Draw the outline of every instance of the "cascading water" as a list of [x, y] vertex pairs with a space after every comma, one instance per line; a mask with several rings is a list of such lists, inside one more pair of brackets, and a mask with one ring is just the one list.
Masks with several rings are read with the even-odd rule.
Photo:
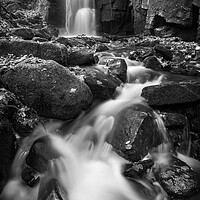
[[92, 35], [96, 35], [96, 31], [95, 12], [95, 5], [94, 0], [66, 0], [66, 31], [68, 35], [77, 35], [81, 34]]
[[[162, 80], [162, 75], [155, 77], [150, 82], [147, 75], [146, 80], [141, 82], [139, 77], [141, 77], [143, 73], [140, 74], [141, 70], [145, 71], [145, 68], [138, 66], [130, 66], [130, 65], [134, 63], [128, 60], [129, 65], [128, 73], [130, 82], [120, 88], [118, 97], [114, 100], [110, 100], [100, 105], [92, 111], [79, 119], [65, 132], [65, 137], [57, 136], [56, 131], [52, 131], [46, 125], [44, 130], [42, 126], [37, 129], [30, 138], [27, 138], [18, 153], [13, 165], [13, 176], [4, 189], [0, 198], [4, 200], [37, 200], [39, 195], [43, 193], [45, 189], [47, 180], [52, 179], [56, 179], [63, 190], [62, 197], [65, 200], [100, 200], [104, 199], [109, 200], [119, 200], [123, 199], [128, 200], [143, 200], [147, 198], [138, 192], [134, 183], [130, 184], [124, 177], [122, 174], [122, 167], [127, 161], [119, 156], [112, 150], [112, 146], [106, 142], [108, 137], [115, 129], [115, 122], [119, 113], [124, 109], [135, 104], [141, 104], [146, 105], [144, 99], [140, 96], [143, 88], [146, 86], [160, 84]], [[25, 165], [25, 158], [34, 140], [45, 135], [47, 135], [51, 140], [52, 149], [59, 155], [57, 158], [51, 160], [47, 172], [41, 174], [39, 173], [36, 175], [41, 179], [39, 184], [32, 189], [24, 185], [20, 177], [22, 169]], [[136, 71], [138, 71], [138, 79], [131, 80], [133, 77]], [[54, 123], [49, 126], [54, 127]]]

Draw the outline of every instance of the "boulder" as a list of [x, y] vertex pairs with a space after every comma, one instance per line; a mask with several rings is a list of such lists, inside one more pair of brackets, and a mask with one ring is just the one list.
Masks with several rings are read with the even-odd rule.
[[166, 127], [170, 128], [173, 127], [181, 127], [183, 128], [186, 124], [187, 126], [187, 117], [181, 114], [176, 113], [162, 112], [160, 113], [159, 113]]
[[15, 54], [13, 55], [19, 56], [24, 55], [28, 55], [32, 54], [33, 56], [48, 60], [54, 60], [59, 63], [65, 65], [67, 64], [67, 60], [68, 54], [67, 49], [64, 45], [55, 43], [47, 42], [40, 43], [32, 41], [20, 40], [13, 40], [1, 39], [0, 42], [0, 55]]
[[159, 144], [162, 140], [162, 136], [158, 132], [158, 128], [154, 117], [151, 109], [143, 105], [134, 105], [126, 109], [121, 112], [118, 119], [115, 123], [116, 126], [113, 132], [113, 135], [111, 139], [111, 143], [116, 150], [120, 154], [127, 159], [133, 162], [139, 161], [146, 156], [151, 148]]
[[44, 38], [48, 40], [51, 40], [52, 37], [58, 37], [59, 31], [56, 27], [52, 25], [50, 25], [43, 27], [44, 28], [34, 30], [34, 36]]
[[147, 171], [147, 170], [151, 168], [154, 164], [153, 160], [149, 159], [145, 159], [147, 160], [144, 160], [136, 162], [130, 164], [130, 163], [125, 165], [125, 168], [123, 174], [126, 177], [131, 178], [135, 179], [134, 178], [144, 175]]
[[196, 82], [181, 82], [181, 83], [161, 84], [162, 85], [149, 86], [144, 88], [141, 95], [147, 100], [149, 105], [151, 106], [155, 106], [168, 105], [175, 104], [188, 103], [195, 102], [200, 100], [200, 83]]
[[48, 42], [48, 39], [39, 37], [33, 37], [32, 40], [36, 42]]
[[72, 38], [68, 38], [60, 36], [56, 38], [55, 37], [55, 41], [66, 46], [67, 47], [68, 46], [72, 47], [79, 44], [78, 42], [73, 40]]
[[29, 28], [13, 28], [9, 30], [10, 34], [14, 36], [17, 36], [21, 38], [26, 40], [30, 40], [34, 37], [34, 33], [33, 29]]
[[72, 66], [77, 66], [92, 65], [98, 62], [98, 57], [93, 55], [95, 54], [92, 52], [90, 52], [86, 50], [82, 51], [84, 50], [79, 50], [77, 51], [71, 52], [69, 55], [69, 65]]
[[99, 44], [96, 49], [96, 52], [100, 52], [109, 50], [108, 46], [104, 44]]
[[93, 67], [94, 68], [86, 68], [82, 69], [77, 67], [75, 68], [74, 68], [69, 69], [73, 72], [85, 82], [89, 87], [92, 92], [94, 97], [102, 99], [106, 99], [111, 98], [114, 94], [117, 87], [121, 85], [122, 82], [110, 72], [110, 74], [108, 69], [101, 69]]
[[109, 59], [107, 62], [107, 66], [108, 68], [112, 73], [114, 75], [120, 79], [121, 81], [125, 83], [127, 79], [127, 65], [124, 59]]
[[35, 109], [39, 115], [48, 118], [52, 118], [63, 119], [63, 120], [75, 118], [83, 110], [88, 108], [92, 102], [93, 97], [91, 91], [85, 83], [81, 81], [68, 70], [54, 61], [51, 60], [47, 61], [35, 58], [36, 59], [30, 58], [20, 63], [2, 75], [1, 79], [6, 88], [13, 92], [23, 103], [31, 108]]
[[173, 58], [173, 54], [171, 50], [162, 45], [156, 45], [154, 48], [155, 52], [161, 55], [165, 60], [172, 61]]
[[26, 137], [32, 134], [33, 131], [36, 126], [40, 123], [41, 123], [41, 119], [40, 118], [37, 114], [35, 110], [26, 106], [22, 105], [19, 109], [14, 112], [11, 119], [10, 120], [13, 126], [13, 127], [20, 137]]
[[146, 58], [143, 60], [143, 62], [145, 67], [150, 69], [159, 71], [163, 70], [162, 66], [160, 62], [157, 58], [156, 56], [151, 56]]
[[32, 109], [25, 106], [20, 102], [14, 94], [7, 90], [3, 88], [0, 88], [0, 111], [9, 121], [12, 125], [14, 129], [17, 133], [19, 136], [23, 137], [27, 136], [31, 134], [35, 126], [39, 124], [40, 123], [40, 119], [36, 112]]
[[182, 198], [189, 197], [198, 192], [199, 190], [199, 184], [197, 178], [198, 175], [184, 162], [173, 156], [169, 156], [169, 160], [168, 164], [162, 163], [157, 166], [154, 171], [156, 179], [171, 198]]
[[[54, 149], [53, 150], [51, 138], [48, 136], [44, 136], [34, 141], [34, 142], [32, 145], [28, 154], [26, 157], [26, 164], [33, 169], [38, 172], [42, 173], [46, 171], [48, 167], [49, 163], [49, 161], [59, 156], [58, 152]], [[22, 175], [24, 178], [23, 173], [25, 172], [22, 172]]]
[[27, 186], [32, 187], [36, 186], [39, 182], [40, 180], [40, 178], [37, 173], [38, 173], [38, 172], [28, 166], [26, 166], [22, 171], [21, 176], [22, 180], [26, 183]]
[[170, 67], [170, 72], [175, 73], [173, 74], [178, 74], [190, 76], [200, 76], [200, 74], [199, 67], [195, 67], [197, 66], [197, 64], [194, 60], [193, 62], [195, 63], [192, 63], [183, 61], [177, 64], [172, 64]]

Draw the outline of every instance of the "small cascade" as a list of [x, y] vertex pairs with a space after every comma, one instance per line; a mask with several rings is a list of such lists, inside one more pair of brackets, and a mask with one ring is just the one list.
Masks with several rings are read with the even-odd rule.
[[96, 35], [96, 31], [95, 12], [95, 5], [94, 0], [66, 0], [66, 31], [68, 35], [78, 35], [82, 34], [91, 35]]
[[[124, 165], [130, 163], [113, 151], [113, 147], [108, 140], [116, 130], [116, 125], [119, 121], [119, 116], [121, 112], [128, 108], [136, 105], [140, 105], [148, 107], [147, 103], [141, 95], [143, 87], [158, 85], [162, 83], [164, 76], [144, 67], [137, 62], [125, 59], [128, 66], [127, 72], [128, 82], [118, 88], [118, 95], [115, 99], [111, 99], [98, 105], [90, 111], [81, 115], [71, 124], [64, 128], [66, 122], [51, 122], [37, 128], [32, 135], [25, 140], [14, 161], [12, 169], [12, 177], [5, 187], [0, 200], [44, 200], [45, 198], [41, 197], [47, 189], [49, 180], [56, 180], [62, 191], [62, 200], [100, 200], [104, 199], [109, 200], [146, 200], [144, 199], [153, 200], [143, 194], [143, 192], [139, 191], [135, 183], [139, 183], [150, 192], [155, 184], [162, 189], [154, 197], [155, 200], [163, 200], [166, 194], [160, 185], [156, 182], [151, 186], [141, 179], [131, 183], [124, 177], [122, 173]], [[49, 160], [48, 169], [44, 172], [38, 172], [34, 175], [36, 179], [39, 178], [40, 182], [33, 188], [27, 187], [21, 179], [22, 170], [27, 166], [26, 158], [34, 141], [47, 135], [50, 140], [48, 141], [51, 150], [56, 156]], [[169, 150], [169, 145], [165, 126], [159, 114], [152, 110], [152, 117], [163, 140], [163, 143], [157, 147], [151, 149], [143, 160], [150, 158], [155, 161], [154, 170], [158, 166], [165, 164], [166, 166], [170, 163]], [[178, 157], [183, 160], [187, 161], [187, 163], [191, 162], [186, 156], [178, 153]], [[193, 160], [192, 165], [198, 169], [199, 162]], [[111, 54], [104, 54], [105, 58], [114, 56]], [[186, 125], [186, 138], [188, 138], [188, 130]], [[100, 64], [96, 66], [100, 71]], [[62, 129], [62, 134], [57, 133]], [[101, 58], [103, 64], [103, 55]]]
[[[84, 200], [99, 200], [103, 199], [116, 200], [126, 199], [127, 200], [143, 200], [145, 199], [143, 195], [139, 193], [134, 185], [129, 183], [122, 174], [122, 167], [127, 161], [118, 155], [112, 150], [112, 146], [106, 140], [115, 129], [115, 123], [117, 120], [120, 111], [136, 104], [147, 105], [144, 98], [141, 95], [142, 89], [147, 86], [160, 84], [162, 80], [162, 75], [150, 80], [146, 76], [146, 81], [140, 82], [140, 79], [131, 81], [120, 88], [118, 97], [101, 104], [93, 110], [85, 115], [80, 117], [70, 128], [68, 127], [64, 137], [59, 136], [52, 129], [58, 125], [51, 123], [49, 126], [42, 129], [41, 127], [36, 130], [32, 137], [28, 138], [22, 146], [16, 159], [13, 165], [13, 177], [6, 186], [3, 192], [3, 198], [7, 200], [11, 199], [15, 200], [19, 199], [24, 200], [38, 200], [38, 194], [42, 194], [45, 187], [45, 184], [49, 178], [57, 180], [63, 191], [64, 199], [75, 200], [83, 199]], [[40, 178], [40, 183], [33, 189], [25, 187], [20, 179], [21, 170], [25, 164], [25, 157], [33, 140], [38, 138], [38, 133], [42, 136], [47, 135], [51, 140], [52, 150], [58, 152], [58, 158], [51, 160], [48, 170], [45, 174], [37, 174]], [[136, 66], [130, 66], [132, 69], [128, 71], [130, 77], [138, 70]], [[8, 192], [13, 188], [13, 193]], [[158, 117], [155, 114], [155, 119]], [[21, 193], [17, 192], [20, 189]]]

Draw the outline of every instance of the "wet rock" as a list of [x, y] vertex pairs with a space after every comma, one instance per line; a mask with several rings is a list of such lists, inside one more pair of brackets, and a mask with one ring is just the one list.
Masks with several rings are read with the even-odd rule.
[[191, 148], [190, 156], [193, 158], [194, 158], [200, 161], [200, 139], [195, 139], [197, 140], [192, 141]]
[[8, 180], [10, 172], [10, 169], [16, 152], [15, 143], [16, 140], [14, 134], [15, 136], [15, 132], [12, 126], [8, 120], [1, 114], [0, 117], [0, 192], [2, 191], [3, 187]]
[[42, 188], [41, 186], [38, 196], [38, 199], [36, 200], [66, 200], [69, 199], [65, 197], [68, 195], [65, 195], [63, 191], [62, 191], [58, 181], [55, 179], [51, 179], [46, 181], [42, 184]]
[[186, 116], [182, 115], [183, 114], [173, 113], [172, 113], [163, 112], [159, 113], [166, 127], [183, 127], [188, 123], [187, 120]]
[[127, 79], [127, 65], [124, 59], [110, 59], [106, 62], [108, 63], [106, 64], [108, 68], [112, 73], [114, 75], [120, 79], [121, 81], [125, 83]]
[[39, 176], [38, 176], [36, 171], [31, 168], [27, 166], [28, 167], [26, 167], [22, 170], [21, 177], [24, 181], [26, 184], [27, 185], [30, 187], [34, 187], [35, 186], [39, 183], [40, 179]]
[[149, 108], [145, 106], [141, 105], [136, 105], [134, 106], [124, 110], [120, 113], [119, 118], [116, 122], [116, 126], [113, 135], [113, 139], [112, 137], [111, 143], [116, 150], [121, 154], [122, 152], [122, 156], [129, 160], [133, 162], [135, 162], [144, 158], [152, 147], [159, 144], [161, 140], [162, 136], [158, 133], [157, 128], [157, 126], [155, 122], [155, 119], [152, 114], [152, 110]]
[[96, 49], [96, 52], [100, 52], [109, 50], [109, 48], [104, 44], [99, 44]]
[[70, 38], [62, 37], [60, 36], [56, 38], [55, 41], [66, 46], [67, 47], [68, 46], [73, 47], [74, 45], [78, 45], [78, 42], [74, 44], [74, 41]]
[[8, 118], [13, 127], [19, 136], [23, 136], [21, 137], [27, 136], [32, 132], [34, 128], [40, 121], [40, 119], [37, 114], [34, 110], [29, 108], [25, 106], [18, 100], [14, 94], [7, 90], [3, 88], [1, 88], [0, 91], [0, 112], [7, 118]]
[[21, 40], [11, 40], [1, 39], [0, 42], [0, 55], [15, 54], [13, 55], [19, 56], [24, 55], [28, 55], [32, 54], [33, 56], [48, 60], [53, 60], [61, 64], [66, 65], [67, 63], [68, 52], [66, 47], [64, 45], [48, 42], [40, 43], [31, 41]]
[[87, 109], [90, 105], [92, 101], [92, 94], [90, 90], [87, 85], [76, 77], [67, 69], [55, 62], [51, 60], [47, 61], [35, 58], [30, 58], [20, 63], [1, 76], [1, 79], [4, 85], [11, 91], [26, 105], [31, 108], [35, 109], [40, 116], [48, 118], [67, 119], [71, 119], [77, 116], [82, 110]]
[[52, 146], [52, 142], [49, 136], [43, 136], [35, 141], [32, 145], [28, 154], [26, 158], [26, 164], [36, 171], [41, 173], [46, 171], [48, 167], [49, 163], [49, 161], [53, 159], [58, 157], [59, 155], [56, 151]]
[[173, 57], [173, 54], [171, 50], [166, 48], [165, 46], [160, 45], [156, 45], [154, 48], [155, 52], [161, 55], [165, 60], [172, 61]]
[[34, 33], [33, 29], [29, 28], [14, 28], [10, 30], [10, 34], [14, 36], [17, 36], [21, 38], [26, 40], [30, 40], [34, 37]]
[[81, 69], [76, 67], [77, 68], [71, 68], [70, 70], [75, 73], [75, 75], [83, 80], [89, 87], [92, 92], [94, 97], [98, 98], [103, 99], [111, 98], [115, 92], [116, 88], [116, 87], [120, 86], [122, 82], [111, 73], [108, 69], [88, 68]]
[[24, 137], [29, 136], [32, 132], [33, 130], [41, 121], [40, 117], [39, 117], [34, 109], [29, 108], [26, 106], [21, 106], [20, 108], [13, 113], [12, 118], [10, 121], [12, 122], [13, 127], [18, 134], [19, 136]]
[[66, 47], [63, 45], [59, 45], [54, 43], [48, 42], [42, 42], [44, 43], [39, 43], [39, 52], [36, 52], [36, 55], [32, 54], [33, 55], [36, 57], [38, 57], [47, 60], [53, 60], [59, 63], [59, 64], [66, 65], [68, 64], [68, 53]]
[[48, 39], [39, 37], [33, 37], [32, 40], [36, 42], [48, 42]]
[[49, 25], [47, 26], [46, 26], [40, 29], [36, 29], [34, 32], [34, 36], [44, 38], [48, 40], [51, 40], [52, 37], [58, 37], [59, 31], [55, 26]]
[[145, 87], [143, 90], [141, 95], [147, 100], [149, 105], [154, 106], [177, 104], [193, 102], [198, 101], [200, 100], [200, 84], [197, 82], [189, 83], [191, 82], [182, 82], [180, 83], [164, 84], [160, 85]]
[[186, 132], [185, 134], [183, 127], [182, 129], [180, 128], [168, 128], [166, 129], [167, 131], [167, 137], [169, 141], [170, 141], [172, 146], [169, 148], [171, 148], [170, 150], [174, 151], [178, 149], [180, 150], [178, 151], [187, 151], [187, 147], [185, 145], [184, 147], [184, 142], [186, 142], [186, 140], [189, 140], [189, 135], [187, 139], [186, 137]]
[[145, 58], [143, 61], [145, 67], [153, 70], [160, 70], [158, 71], [163, 70], [161, 63], [159, 61], [156, 56], [152, 56]]
[[200, 117], [196, 117], [194, 118], [190, 121], [191, 127], [191, 131], [198, 132], [200, 133]]
[[198, 68], [197, 66], [197, 62], [196, 64], [195, 60], [193, 64], [191, 60], [191, 62], [186, 62], [184, 61], [177, 64], [175, 64], [173, 63], [170, 67], [170, 72], [175, 73], [173, 74], [178, 74], [190, 76], [200, 76], [199, 66]]
[[32, 25], [27, 19], [22, 19], [18, 18], [16, 19], [15, 19], [12, 21], [20, 27], [30, 27], [31, 29]]
[[7, 118], [11, 118], [14, 112], [16, 112], [21, 106], [22, 105], [20, 101], [18, 100], [17, 99], [15, 95], [9, 91], [4, 88], [0, 88], [0, 110], [1, 114], [2, 114]]
[[158, 39], [157, 41], [146, 40], [142, 40], [144, 41], [138, 42], [135, 44], [136, 46], [145, 47], [153, 47], [158, 43], [159, 43]]
[[183, 198], [188, 197], [194, 194], [199, 191], [199, 184], [197, 178], [197, 174], [185, 163], [177, 158], [173, 156], [171, 156], [170, 155], [168, 164], [161, 163], [160, 165], [158, 162], [158, 165], [154, 172], [157, 180], [161, 185], [166, 192], [173, 198]]
[[136, 177], [144, 175], [147, 171], [147, 169], [150, 169], [154, 164], [153, 160], [149, 159], [140, 161], [130, 164], [125, 165], [125, 169], [124, 170], [123, 175], [130, 178], [136, 178]]
[[93, 55], [95, 54], [86, 50], [85, 51], [81, 50], [83, 51], [78, 50], [80, 51], [75, 51], [69, 54], [69, 65], [72, 66], [79, 66], [88, 65], [92, 65], [98, 62], [98, 57]]
[[154, 55], [154, 53], [152, 49], [153, 48], [145, 47], [138, 47], [138, 48], [132, 51], [129, 56], [129, 59], [134, 60], [141, 61], [142, 63], [145, 59]]

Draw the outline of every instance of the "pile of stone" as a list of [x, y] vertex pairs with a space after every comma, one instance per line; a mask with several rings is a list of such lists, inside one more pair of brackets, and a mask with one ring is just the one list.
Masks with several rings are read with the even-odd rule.
[[[145, 87], [142, 92], [142, 96], [147, 100], [149, 107], [138, 105], [126, 109], [121, 112], [118, 119], [120, 123], [116, 124], [116, 130], [110, 143], [117, 153], [129, 161], [124, 171], [124, 175], [131, 180], [135, 178], [147, 178], [156, 163], [153, 159], [142, 160], [150, 152], [154, 154], [154, 148], [164, 141], [159, 134], [154, 109], [163, 120], [166, 127], [168, 141], [163, 142], [171, 142], [170, 165], [160, 166], [153, 172], [154, 178], [163, 187], [169, 198], [183, 199], [196, 195], [199, 191], [199, 185], [198, 174], [187, 164], [179, 159], [176, 154], [177, 150], [185, 154], [186, 146], [191, 142], [191, 150], [189, 156], [199, 160], [200, 142], [200, 88], [199, 67], [200, 63], [199, 48], [197, 44], [183, 42], [178, 38], [143, 37], [139, 36], [131, 37], [120, 37], [109, 35], [102, 37], [88, 37], [84, 35], [71, 38], [58, 37], [58, 30], [52, 26], [43, 26], [39, 28], [27, 27], [10, 28], [0, 39], [0, 116], [0, 190], [2, 190], [9, 177], [10, 167], [18, 148], [21, 144], [21, 140], [30, 135], [36, 126], [54, 119], [74, 121], [83, 111], [90, 110], [97, 101], [103, 101], [117, 96], [117, 88], [127, 82], [127, 64], [123, 58], [115, 57], [102, 61], [100, 53], [105, 54], [111, 50], [112, 45], [127, 47], [131, 52], [128, 58], [144, 63], [145, 67], [158, 71], [187, 76], [186, 81], [165, 81], [161, 85]], [[55, 159], [58, 155], [49, 149], [49, 137], [43, 137], [34, 141], [26, 158], [26, 166], [22, 169], [21, 178], [30, 187], [37, 185], [39, 181], [37, 174], [45, 172], [51, 159]], [[52, 179], [47, 184], [48, 192], [41, 196], [41, 200], [52, 199], [62, 199], [57, 180]], [[157, 186], [155, 188], [151, 193], [153, 199], [157, 193]], [[148, 181], [149, 184], [154, 184], [150, 177]]]

